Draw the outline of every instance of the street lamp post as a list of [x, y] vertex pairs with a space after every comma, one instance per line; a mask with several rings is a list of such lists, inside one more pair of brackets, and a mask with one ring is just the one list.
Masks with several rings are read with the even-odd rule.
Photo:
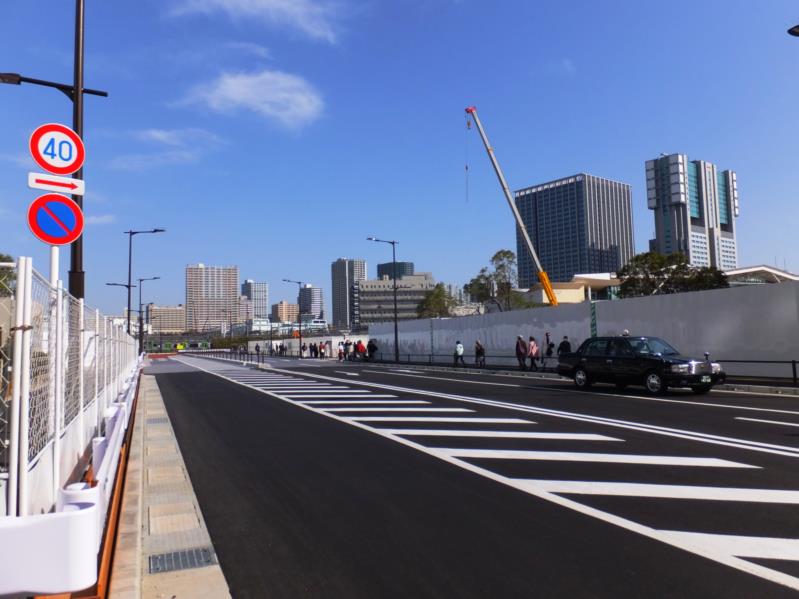
[[[123, 287], [127, 289], [128, 294], [128, 298], [130, 298], [130, 291], [132, 287], [136, 287], [136, 285], [127, 284], [123, 283], [108, 283], [107, 281], [106, 286], [114, 286]], [[128, 307], [126, 316], [129, 324], [130, 320], [130, 303], [128, 300]]]
[[367, 240], [376, 242], [386, 243], [392, 245], [392, 261], [393, 283], [394, 324], [394, 346], [395, 362], [399, 363], [398, 327], [398, 317], [397, 294], [397, 275], [396, 252], [396, 246], [399, 242], [395, 240], [384, 240], [373, 237], [368, 237]]
[[150, 230], [131, 230], [123, 232], [129, 236], [128, 276], [128, 286], [127, 307], [128, 311], [127, 316], [127, 333], [130, 334], [130, 323], [131, 301], [131, 291], [130, 293], [132, 278], [132, 242], [133, 236], [140, 234], [152, 234], [165, 232], [165, 229], [155, 228]]
[[144, 278], [138, 278], [139, 298], [139, 353], [141, 354], [143, 351], [144, 329], [143, 327], [144, 323], [143, 315], [142, 296], [142, 292], [143, 282], [146, 281], [158, 280], [160, 279], [159, 275], [154, 277]]
[[[57, 89], [69, 97], [73, 104], [73, 129], [82, 139], [83, 135], [83, 94], [88, 94], [107, 97], [108, 92], [83, 88], [84, 74], [84, 8], [85, 0], [76, 0], [73, 85], [64, 84], [22, 76], [16, 73], [0, 73], [0, 83], [19, 85], [23, 83], [49, 87]], [[83, 269], [83, 235], [71, 244], [69, 279], [69, 293], [79, 299], [85, 298], [85, 273]], [[79, 195], [73, 195], [72, 199], [82, 210], [83, 206], [83, 198]], [[83, 170], [82, 168], [71, 176], [78, 179], [83, 179]]]
[[299, 341], [299, 352], [298, 350], [299, 359], [302, 359], [303, 355], [302, 350], [302, 313], [300, 305], [299, 291], [305, 283], [301, 281], [291, 280], [287, 279], [283, 279], [283, 282], [286, 282], [298, 284], [298, 319]]

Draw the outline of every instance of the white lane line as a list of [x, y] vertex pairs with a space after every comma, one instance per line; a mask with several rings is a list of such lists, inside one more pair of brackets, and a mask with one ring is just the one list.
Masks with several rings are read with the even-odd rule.
[[431, 412], [440, 413], [458, 413], [475, 412], [473, 410], [462, 408], [445, 408], [423, 407], [350, 407], [328, 408], [321, 408], [326, 412], [404, 412], [427, 413]]
[[519, 424], [535, 424], [534, 421], [512, 418], [491, 418], [469, 417], [398, 417], [361, 417], [351, 418], [343, 417], [347, 420], [358, 422], [378, 422], [385, 421], [408, 422], [455, 422], [462, 423], [466, 422], [475, 423]]
[[618, 463], [675, 466], [741, 468], [758, 468], [760, 467], [716, 458], [626, 454], [609, 454], [582, 452], [564, 452], [520, 450], [464, 449], [456, 448], [432, 448], [433, 451], [450, 457], [463, 458], [478, 458], [524, 460], [584, 462]]
[[749, 558], [791, 560], [799, 560], [799, 539], [767, 537], [756, 537], [676, 531], [664, 531], [662, 533], [675, 542], [693, 546], [700, 550], [710, 553]]
[[593, 441], [624, 441], [620, 439], [598, 434], [586, 433], [566, 433], [507, 431], [473, 430], [422, 429], [381, 429], [382, 432], [394, 435], [417, 436], [475, 437], [486, 438], [508, 438], [554, 440]]
[[[517, 411], [603, 425], [676, 438], [692, 440], [709, 444], [733, 447], [759, 452], [790, 457], [799, 458], [799, 447], [778, 445], [681, 429], [667, 427], [626, 420], [622, 420], [533, 406], [502, 401], [490, 400], [476, 397], [369, 382], [352, 380], [352, 384], [401, 393], [448, 399], [486, 406], [506, 408]], [[307, 374], [317, 379], [338, 382], [343, 382], [339, 379], [325, 375]], [[575, 391], [575, 393], [591, 393]]]
[[519, 384], [498, 383], [492, 382], [472, 381], [460, 379], [441, 377], [434, 377], [417, 374], [403, 374], [407, 372], [409, 373], [413, 371], [404, 371], [399, 370], [395, 372], [387, 372], [366, 370], [367, 372], [415, 378], [430, 379], [440, 381], [447, 381], [463, 383], [470, 385], [476, 384], [481, 385], [499, 386], [508, 387], [513, 387], [518, 388], [523, 386]]
[[758, 503], [770, 503], [799, 504], [799, 491], [752, 488], [743, 488], [646, 484], [638, 483], [579, 481], [542, 480], [536, 479], [519, 479], [523, 487], [552, 493], [621, 496], [656, 498], [731, 501]]
[[738, 420], [755, 422], [786, 426], [793, 427], [799, 427], [799, 423], [794, 423], [778, 421], [759, 419], [750, 418], [742, 417], [737, 417], [734, 419]]
[[342, 393], [367, 395], [371, 393], [369, 390], [351, 389], [344, 387], [340, 387], [336, 388], [279, 388], [275, 389], [271, 388], [263, 388], [272, 391], [278, 391], [286, 394], [312, 392], [314, 393], [327, 394], [325, 393], [334, 394]]
[[[517, 479], [506, 477], [466, 461], [451, 457], [434, 453], [430, 448], [403, 437], [387, 434], [378, 428], [358, 422], [358, 420], [376, 420], [372, 416], [358, 419], [349, 418], [323, 412], [311, 406], [306, 406], [267, 391], [261, 391], [270, 396], [310, 411], [339, 421], [394, 441], [405, 446], [438, 458], [444, 461], [485, 478], [522, 491], [546, 501], [652, 539], [709, 559], [736, 569], [799, 591], [799, 578], [771, 568], [724, 553], [710, 552], [704, 547], [688, 542], [682, 537], [669, 536], [665, 532], [583, 504], [563, 496], [534, 489], [524, 488]], [[189, 364], [200, 371], [216, 374], [201, 366]], [[429, 392], [423, 392], [427, 395], [439, 395]], [[521, 423], [534, 424], [528, 420]], [[369, 386], [380, 387], [379, 385], [367, 384]], [[225, 379], [236, 384], [235, 380]], [[420, 419], [429, 422], [430, 418]], [[473, 422], [478, 419], [468, 418]]]
[[347, 375], [348, 376], [361, 376], [357, 373], [355, 373], [344, 371], [334, 371], [334, 372]]
[[396, 395], [388, 394], [374, 394], [366, 395], [344, 394], [331, 394], [327, 395], [323, 394], [305, 393], [290, 393], [284, 392], [279, 394], [288, 400], [301, 399], [318, 399], [331, 398], [344, 399], [348, 398], [353, 399], [361, 399], [365, 397], [376, 398], [396, 398]]
[[365, 399], [360, 401], [330, 400], [323, 400], [303, 401], [297, 402], [306, 405], [359, 405], [376, 404], [385, 405], [408, 404], [430, 404], [430, 402], [421, 400], [375, 400]]

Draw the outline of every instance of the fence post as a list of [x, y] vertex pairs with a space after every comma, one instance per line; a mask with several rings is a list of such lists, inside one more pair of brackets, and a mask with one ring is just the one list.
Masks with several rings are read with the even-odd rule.
[[15, 315], [13, 334], [12, 367], [12, 392], [10, 422], [9, 472], [9, 480], [7, 500], [7, 515], [12, 516], [17, 516], [18, 492], [19, 456], [20, 402], [21, 393], [20, 393], [22, 369], [21, 365], [22, 355], [22, 337], [24, 322], [25, 273], [25, 264], [26, 258], [20, 257], [17, 262], [16, 272]]
[[56, 290], [56, 312], [55, 345], [54, 349], [55, 359], [55, 370], [54, 417], [53, 460], [53, 504], [57, 503], [58, 493], [60, 486], [60, 473], [61, 443], [60, 439], [63, 414], [64, 388], [63, 359], [63, 284], [59, 279]]
[[85, 441], [84, 416], [83, 410], [84, 408], [84, 354], [85, 350], [84, 331], [85, 322], [84, 321], [84, 301], [81, 297], [78, 301], [79, 364], [78, 393], [79, 397], [78, 426], [78, 435], [81, 453], [84, 449], [83, 445]]
[[95, 436], [101, 436], [102, 420], [102, 412], [100, 402], [99, 384], [100, 346], [100, 316], [99, 309], [95, 309], [94, 338], [94, 354], [95, 358], [94, 379], [96, 422], [96, 431]]
[[23, 311], [22, 358], [19, 364], [22, 371], [21, 376], [19, 424], [19, 488], [19, 516], [26, 516], [28, 512], [28, 486], [27, 482], [29, 442], [29, 413], [30, 391], [31, 333], [32, 291], [32, 259], [28, 257], [25, 261], [25, 287]]
[[102, 417], [104, 418], [105, 411], [109, 403], [108, 398], [108, 379], [109, 363], [108, 340], [108, 318], [104, 316], [103, 321], [103, 339], [102, 337], [103, 353], [104, 358], [103, 361], [103, 412]]

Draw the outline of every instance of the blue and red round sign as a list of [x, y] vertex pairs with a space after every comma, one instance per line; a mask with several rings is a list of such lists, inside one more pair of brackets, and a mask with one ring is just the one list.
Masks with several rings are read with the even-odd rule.
[[28, 210], [27, 217], [28, 224], [32, 232], [39, 240], [52, 245], [66, 245], [72, 243], [81, 236], [84, 226], [84, 218], [81, 209], [74, 201], [67, 197], [56, 193], [50, 193], [41, 196], [32, 202]]

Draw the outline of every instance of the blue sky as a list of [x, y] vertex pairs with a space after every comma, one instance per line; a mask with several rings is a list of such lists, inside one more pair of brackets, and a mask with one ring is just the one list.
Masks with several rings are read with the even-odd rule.
[[[797, 168], [799, 164], [799, 41], [784, 32], [799, 20], [796, 2], [724, 0], [654, 2], [419, 0], [143, 0], [123, 3], [87, 0], [86, 86], [108, 90], [111, 97], [86, 99], [86, 237], [87, 303], [118, 314], [124, 305], [124, 290], [103, 285], [126, 279], [127, 228], [166, 227], [167, 234], [136, 238], [134, 276], [163, 278], [145, 287], [145, 300], [168, 304], [183, 302], [185, 264], [239, 265], [243, 277], [270, 282], [270, 302], [296, 298], [296, 287], [279, 282], [282, 278], [303, 279], [323, 287], [329, 307], [330, 262], [341, 256], [366, 258], [373, 277], [377, 263], [390, 258], [390, 247], [365, 241], [368, 234], [400, 240], [398, 256], [446, 282], [465, 283], [498, 248], [515, 248], [514, 226], [476, 132], [465, 132], [463, 108], [475, 103], [513, 189], [583, 171], [632, 184], [636, 250], [645, 251], [654, 221], [646, 207], [644, 161], [663, 152], [680, 152], [738, 171], [741, 212], [738, 225], [740, 265], [774, 263], [799, 272]], [[34, 265], [46, 275], [48, 250], [26, 230], [24, 211], [37, 194], [26, 187], [26, 173], [35, 169], [25, 149], [29, 134], [40, 122], [71, 122], [71, 103], [55, 91], [29, 86], [0, 86], [0, 252], [34, 256]], [[73, 6], [61, 0], [4, 1], [4, 34], [0, 39], [1, 70], [68, 82], [71, 78]], [[62, 278], [66, 279], [68, 251], [62, 252]], [[470, 163], [468, 197], [464, 169]]]

